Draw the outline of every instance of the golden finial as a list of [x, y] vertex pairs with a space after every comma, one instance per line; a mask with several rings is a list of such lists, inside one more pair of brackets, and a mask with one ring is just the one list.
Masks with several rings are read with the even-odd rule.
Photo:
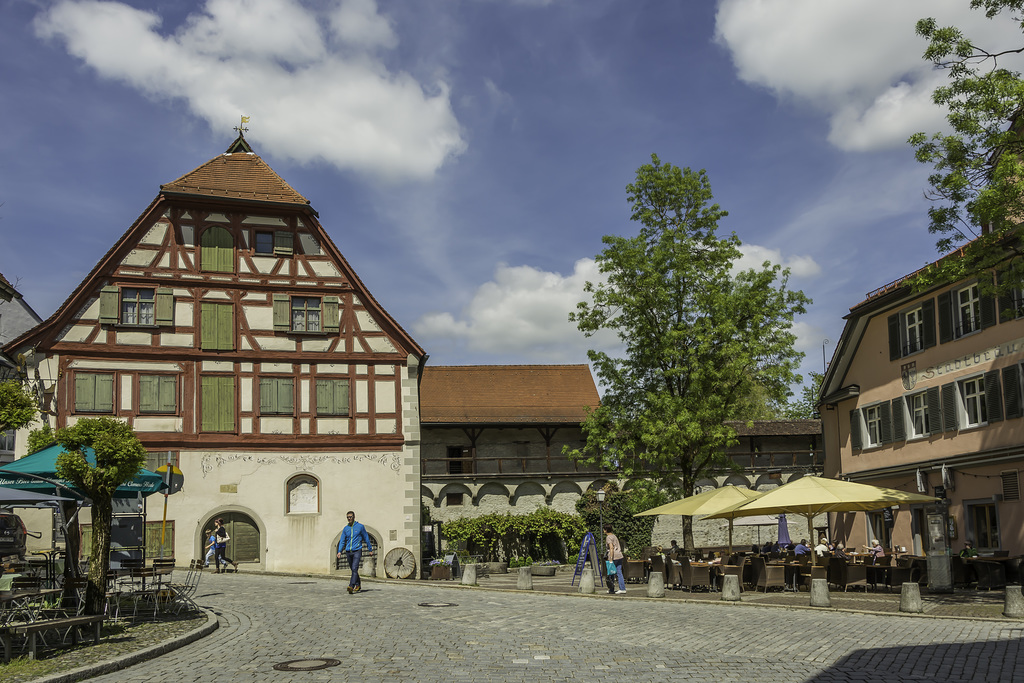
[[249, 129], [244, 125], [249, 122], [250, 118], [251, 117], [242, 115], [240, 125], [234, 128], [239, 134], [239, 135], [244, 137], [244, 132], [248, 132]]

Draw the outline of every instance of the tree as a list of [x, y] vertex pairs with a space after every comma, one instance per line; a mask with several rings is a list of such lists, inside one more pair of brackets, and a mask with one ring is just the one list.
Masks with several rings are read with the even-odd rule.
[[33, 421], [38, 413], [36, 398], [19, 382], [15, 380], [0, 381], [0, 432], [25, 427]]
[[603, 555], [605, 546], [603, 531], [599, 528], [602, 521], [606, 524], [612, 524], [616, 535], [620, 541], [624, 554], [633, 558], [639, 558], [644, 549], [651, 545], [653, 528], [657, 520], [656, 516], [635, 517], [634, 515], [669, 502], [669, 498], [654, 482], [642, 480], [632, 482], [632, 488], [621, 492], [613, 482], [608, 484], [603, 488], [607, 493], [605, 501], [599, 504], [595, 490], [587, 490], [576, 503], [576, 510], [583, 519], [588, 530], [597, 530], [595, 536], [599, 552]]
[[[129, 425], [110, 417], [84, 418], [70, 427], [57, 429], [56, 440], [65, 449], [58, 458], [56, 469], [58, 476], [67, 479], [92, 500], [92, 536], [85, 611], [90, 614], [101, 614], [105, 606], [106, 578], [109, 566], [110, 536], [112, 513], [112, 499], [117, 488], [131, 479], [138, 473], [145, 461], [147, 452]], [[84, 450], [87, 446], [95, 450], [95, 465], [88, 463]]]
[[[930, 42], [923, 56], [938, 68], [948, 70], [949, 83], [934, 90], [933, 102], [947, 108], [951, 134], [915, 134], [909, 139], [918, 161], [934, 166], [926, 196], [935, 203], [929, 209], [929, 231], [940, 236], [936, 245], [941, 254], [959, 248], [959, 258], [945, 258], [918, 274], [913, 284], [920, 289], [937, 284], [971, 277], [999, 266], [1003, 272], [997, 286], [983, 278], [982, 288], [1003, 293], [1024, 283], [1024, 267], [1018, 229], [1024, 214], [1024, 137], [1024, 82], [1018, 72], [1004, 68], [1000, 63], [1005, 56], [1024, 52], [1024, 45], [1008, 46], [1004, 49], [986, 49], [975, 44], [956, 27], [940, 27], [932, 17], [918, 21], [915, 31]], [[1024, 0], [970, 0], [972, 9], [983, 9], [990, 20], [1005, 12], [1008, 18], [1024, 28], [1021, 11]]]
[[[775, 400], [784, 402], [802, 354], [794, 350], [793, 319], [810, 301], [802, 292], [787, 289], [788, 272], [765, 262], [761, 269], [734, 272], [733, 264], [740, 256], [737, 236], [717, 237], [718, 221], [728, 214], [715, 205], [706, 173], [661, 163], [657, 156], [637, 170], [636, 181], [627, 187], [632, 219], [641, 225], [636, 237], [605, 236], [605, 249], [595, 258], [607, 281], [585, 284], [593, 303], [581, 302], [570, 318], [587, 337], [603, 329], [615, 330], [625, 350], [623, 359], [592, 349], [588, 354], [604, 390], [600, 406], [589, 413], [582, 425], [587, 440], [583, 450], [567, 451], [575, 459], [622, 471], [624, 476], [651, 477], [664, 487], [692, 496], [696, 482], [712, 470], [732, 466], [723, 452], [737, 441], [735, 431], [724, 423], [733, 416], [739, 403], [759, 387]], [[684, 543], [693, 548], [691, 520], [684, 518]]]
[[823, 374], [811, 370], [807, 381], [801, 388], [800, 397], [790, 402], [785, 411], [785, 418], [790, 419], [820, 419], [820, 413], [818, 409], [818, 396], [823, 378]]

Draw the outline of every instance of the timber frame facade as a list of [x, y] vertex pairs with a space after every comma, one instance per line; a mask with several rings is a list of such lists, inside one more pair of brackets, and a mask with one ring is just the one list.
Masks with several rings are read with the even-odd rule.
[[85, 417], [108, 415], [130, 423], [151, 454], [151, 468], [166, 462], [169, 455], [185, 475], [184, 490], [170, 498], [169, 519], [174, 519], [174, 554], [181, 559], [201, 556], [203, 533], [217, 516], [228, 520], [233, 543], [228, 555], [270, 571], [334, 572], [334, 551], [348, 509], [353, 509], [384, 551], [402, 547], [419, 556], [419, 373], [426, 354], [369, 293], [329, 237], [308, 201], [267, 166], [240, 135], [225, 153], [161, 188], [157, 197], [50, 318], [5, 347], [10, 354], [25, 354], [31, 381], [41, 390], [49, 423], [59, 428]]

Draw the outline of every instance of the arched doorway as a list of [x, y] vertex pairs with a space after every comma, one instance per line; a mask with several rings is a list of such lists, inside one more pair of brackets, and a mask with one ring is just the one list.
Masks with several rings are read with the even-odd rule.
[[225, 511], [211, 516], [204, 524], [203, 529], [213, 529], [215, 519], [221, 518], [229, 537], [225, 555], [236, 562], [259, 562], [261, 558], [260, 550], [261, 546], [261, 537], [259, 528], [254, 519], [245, 513], [234, 511]]

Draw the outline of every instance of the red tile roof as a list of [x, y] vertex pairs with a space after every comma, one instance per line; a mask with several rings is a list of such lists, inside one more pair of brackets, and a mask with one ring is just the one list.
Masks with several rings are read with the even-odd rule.
[[445, 424], [580, 423], [585, 417], [584, 406], [597, 407], [600, 399], [588, 365], [518, 365], [514, 366], [428, 366], [424, 369], [421, 390], [421, 423]]
[[730, 421], [725, 423], [734, 428], [739, 436], [783, 436], [822, 435], [822, 425], [821, 420], [808, 419], [806, 420], [776, 420], [754, 421], [749, 425], [744, 421]]
[[210, 160], [189, 173], [169, 183], [161, 185], [161, 191], [224, 198], [270, 201], [281, 203], [309, 205], [309, 201], [296, 191], [275, 172], [255, 153], [236, 152], [223, 154]]

